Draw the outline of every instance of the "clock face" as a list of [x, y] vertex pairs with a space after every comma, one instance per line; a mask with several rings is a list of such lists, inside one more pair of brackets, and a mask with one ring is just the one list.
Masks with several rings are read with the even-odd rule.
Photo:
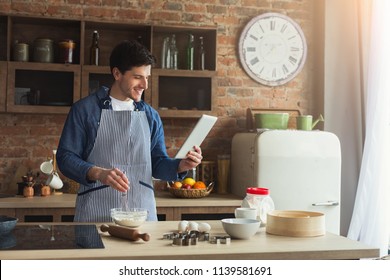
[[287, 16], [276, 13], [266, 13], [252, 19], [245, 27], [240, 37], [239, 44], [239, 54], [241, 63], [244, 69], [251, 78], [262, 84], [273, 86], [282, 85], [293, 79], [301, 70], [306, 60], [307, 48], [305, 37], [299, 25]]

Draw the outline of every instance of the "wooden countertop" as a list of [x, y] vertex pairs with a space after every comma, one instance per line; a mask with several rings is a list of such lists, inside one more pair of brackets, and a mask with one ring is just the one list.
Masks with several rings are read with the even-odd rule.
[[[208, 242], [200, 242], [196, 245], [190, 246], [173, 246], [171, 240], [162, 239], [164, 233], [177, 230], [178, 221], [160, 221], [158, 222], [147, 222], [137, 229], [142, 232], [151, 234], [151, 240], [147, 242], [140, 241], [134, 242], [113, 237], [106, 233], [100, 232], [105, 248], [101, 249], [79, 249], [57, 250], [0, 250], [0, 260], [15, 259], [132, 259], [197, 259], [201, 260], [212, 259], [231, 259], [235, 260], [252, 259], [279, 259], [283, 260], [292, 259], [308, 260], [313, 259], [348, 259], [371, 258], [379, 257], [379, 249], [367, 246], [359, 242], [348, 239], [344, 237], [328, 233], [324, 236], [305, 238], [286, 237], [267, 234], [264, 228], [260, 228], [254, 237], [249, 240], [239, 240], [233, 239], [229, 245], [221, 244], [212, 244]], [[211, 235], [226, 235], [219, 220], [208, 221], [211, 226]]]
[[[242, 200], [242, 198], [231, 194], [223, 195], [211, 193], [209, 196], [203, 198], [193, 199], [176, 198], [166, 191], [159, 191], [155, 193], [157, 207], [190, 207], [195, 206], [199, 207], [218, 206], [233, 206], [240, 207]], [[60, 195], [52, 195], [47, 197], [37, 196], [26, 198], [22, 196], [18, 196], [5, 198], [0, 198], [0, 208], [52, 208], [74, 208], [75, 206], [76, 194], [67, 194], [65, 193]]]

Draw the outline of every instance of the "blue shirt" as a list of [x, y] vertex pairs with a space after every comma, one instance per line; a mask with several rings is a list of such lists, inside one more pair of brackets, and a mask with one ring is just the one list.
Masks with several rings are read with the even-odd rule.
[[[111, 102], [109, 95], [109, 89], [105, 87], [101, 87], [97, 92], [74, 103], [67, 117], [62, 133], [57, 151], [56, 157], [59, 170], [67, 177], [86, 186], [92, 186], [93, 181], [87, 180], [87, 171], [95, 165], [86, 161], [94, 145], [97, 134], [102, 109], [112, 109]], [[152, 172], [153, 178], [169, 181], [181, 179], [187, 173], [182, 173], [178, 174], [177, 171], [180, 159], [173, 159], [169, 158], [166, 151], [163, 127], [161, 119], [156, 110], [143, 101], [134, 102], [136, 110], [145, 111], [149, 125], [151, 137], [151, 146]]]

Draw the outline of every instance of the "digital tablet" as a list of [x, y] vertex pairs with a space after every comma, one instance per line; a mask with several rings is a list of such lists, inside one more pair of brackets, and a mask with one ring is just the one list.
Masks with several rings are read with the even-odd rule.
[[200, 146], [203, 141], [206, 137], [213, 126], [217, 120], [217, 117], [203, 114], [199, 120], [198, 121], [190, 135], [189, 135], [180, 149], [176, 155], [175, 158], [185, 158], [188, 152], [193, 149], [194, 146]]

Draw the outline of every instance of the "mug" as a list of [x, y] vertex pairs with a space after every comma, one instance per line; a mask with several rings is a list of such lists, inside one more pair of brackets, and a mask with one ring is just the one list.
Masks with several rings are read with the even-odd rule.
[[47, 175], [50, 175], [53, 171], [53, 160], [48, 160], [46, 161], [42, 163], [41, 162], [40, 168], [41, 172]]
[[297, 117], [297, 129], [300, 130], [304, 130], [308, 131], [312, 130], [312, 115], [302, 115]]
[[241, 207], [235, 209], [235, 213], [234, 213], [236, 218], [254, 219], [258, 218], [257, 217], [257, 208], [253, 208]]
[[63, 186], [63, 182], [60, 178], [58, 174], [54, 172], [49, 177], [46, 182], [46, 185], [48, 185], [54, 189], [61, 189]]

